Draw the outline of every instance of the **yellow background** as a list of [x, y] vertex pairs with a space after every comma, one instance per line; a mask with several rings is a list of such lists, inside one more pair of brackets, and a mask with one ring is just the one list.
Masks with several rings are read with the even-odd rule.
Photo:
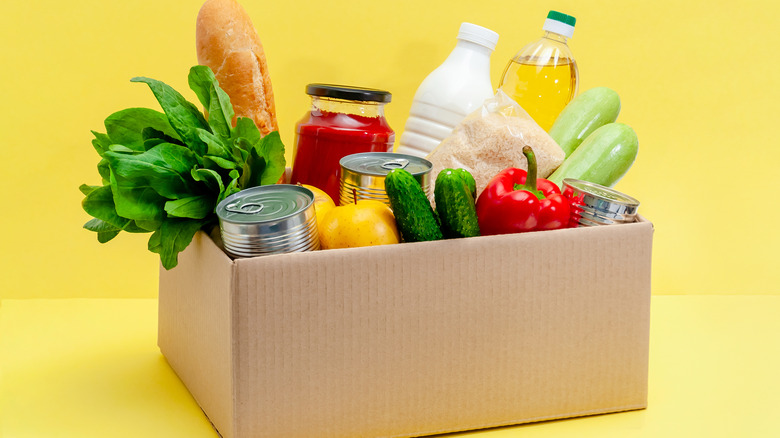
[[[307, 82], [327, 82], [382, 88], [394, 93], [387, 110], [388, 121], [400, 137], [416, 86], [451, 52], [460, 22], [471, 21], [501, 34], [492, 58], [491, 73], [495, 87], [507, 61], [524, 44], [539, 37], [546, 12], [551, 8], [577, 16], [576, 32], [571, 43], [581, 74], [580, 91], [606, 85], [619, 92], [623, 108], [618, 120], [634, 127], [640, 140], [639, 158], [617, 188], [643, 201], [639, 211], [655, 223], [652, 290], [656, 294], [778, 294], [780, 275], [775, 247], [779, 247], [776, 161], [780, 160], [780, 146], [777, 139], [780, 99], [777, 51], [780, 43], [775, 21], [780, 8], [774, 2], [634, 1], [396, 1], [376, 2], [337, 0], [321, 2], [242, 0], [264, 44], [273, 84], [282, 139], [291, 148], [294, 122], [308, 110]], [[90, 130], [104, 131], [102, 121], [114, 111], [133, 106], [158, 107], [146, 85], [129, 83], [129, 78], [141, 75], [163, 80], [196, 102], [185, 81], [189, 67], [196, 63], [194, 39], [195, 19], [202, 0], [70, 1], [7, 1], [0, 16], [0, 54], [2, 195], [0, 270], [0, 298], [104, 297], [148, 298], [157, 296], [157, 256], [146, 251], [147, 235], [121, 235], [104, 246], [80, 226], [90, 218], [80, 208], [80, 183], [99, 183]]]

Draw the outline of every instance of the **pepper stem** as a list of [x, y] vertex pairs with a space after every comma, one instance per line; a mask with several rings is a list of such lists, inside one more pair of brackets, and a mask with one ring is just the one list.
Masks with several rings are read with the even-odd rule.
[[522, 151], [526, 158], [528, 163], [527, 168], [527, 175], [525, 185], [527, 190], [534, 192], [537, 190], [537, 163], [534, 152], [531, 147], [526, 145], [524, 146]]
[[537, 187], [537, 162], [531, 146], [524, 146], [522, 151], [527, 160], [527, 172], [525, 184], [521, 185], [515, 183], [514, 190], [525, 190], [532, 193], [540, 200], [545, 199], [544, 195]]

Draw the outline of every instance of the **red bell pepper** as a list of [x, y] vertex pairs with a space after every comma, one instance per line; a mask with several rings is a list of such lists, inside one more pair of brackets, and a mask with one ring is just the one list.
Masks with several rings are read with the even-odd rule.
[[556, 184], [545, 179], [537, 178], [537, 164], [533, 151], [528, 145], [522, 149], [528, 163], [528, 171], [516, 168], [505, 169], [492, 178], [477, 200], [476, 205], [479, 226], [482, 235], [489, 235], [564, 228], [568, 226], [570, 213], [570, 201], [564, 197]]

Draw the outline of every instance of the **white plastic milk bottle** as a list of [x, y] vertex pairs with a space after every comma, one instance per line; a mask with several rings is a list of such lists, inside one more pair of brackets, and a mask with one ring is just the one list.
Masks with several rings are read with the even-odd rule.
[[407, 122], [396, 152], [424, 157], [437, 147], [441, 141], [449, 135], [457, 124], [495, 94], [490, 78], [490, 56], [495, 48], [499, 35], [489, 29], [473, 24], [463, 22], [460, 27], [455, 48], [444, 62], [424, 79], [416, 92]]

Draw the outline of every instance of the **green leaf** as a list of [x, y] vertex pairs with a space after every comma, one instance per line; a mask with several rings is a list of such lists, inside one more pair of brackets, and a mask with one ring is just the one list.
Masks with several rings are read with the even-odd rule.
[[214, 133], [225, 138], [231, 137], [232, 121], [235, 114], [228, 95], [220, 88], [216, 79], [211, 69], [206, 66], [199, 65], [191, 68], [188, 79], [189, 86], [196, 94], [208, 113], [208, 122]]
[[214, 193], [218, 194], [225, 190], [221, 175], [214, 170], [205, 168], [199, 168], [197, 169], [192, 169], [191, 175], [196, 182], [202, 182]]
[[146, 127], [142, 132], [143, 143], [145, 150], [149, 150], [149, 149], [162, 143], [167, 143], [185, 145], [178, 139], [173, 137], [166, 134], [165, 132], [157, 130], [151, 127]]
[[201, 195], [203, 196], [194, 196], [166, 202], [165, 209], [169, 216], [184, 218], [198, 219], [202, 219], [214, 212], [215, 205], [213, 196]]
[[97, 232], [97, 238], [100, 244], [101, 243], [106, 243], [111, 240], [115, 237], [120, 233], [120, 230], [117, 230], [113, 231]]
[[265, 159], [266, 167], [260, 179], [260, 185], [274, 184], [279, 180], [284, 173], [286, 164], [285, 157], [285, 148], [282, 142], [278, 131], [272, 131], [260, 140], [259, 145], [259, 155]]
[[241, 189], [239, 186], [239, 175], [238, 171], [234, 170], [230, 172], [231, 181], [226, 185], [219, 195], [216, 203], [217, 205], [223, 200], [229, 196], [240, 191]]
[[115, 205], [111, 186], [106, 185], [95, 189], [89, 192], [82, 202], [83, 209], [90, 215], [120, 229], [124, 227], [130, 220], [119, 215]]
[[145, 83], [149, 86], [167, 117], [170, 124], [185, 144], [197, 154], [201, 156], [205, 154], [205, 146], [196, 133], [197, 128], [209, 130], [210, 128], [203, 115], [197, 108], [174, 89], [162, 82], [154, 79], [143, 77], [136, 77], [131, 79], [131, 82], [140, 82]]
[[156, 230], [160, 225], [165, 216], [164, 207], [166, 199], [159, 195], [151, 185], [146, 181], [136, 180], [123, 177], [122, 174], [112, 173], [111, 180], [111, 189], [113, 193], [113, 199], [117, 213], [123, 217], [147, 224], [144, 228], [152, 230]]
[[239, 179], [239, 186], [243, 188], [248, 188], [257, 186], [262, 184], [261, 183], [262, 176], [266, 168], [266, 162], [264, 158], [259, 155], [256, 148], [252, 148], [246, 161], [243, 167], [241, 176]]
[[150, 238], [148, 244], [148, 249], [152, 252], [159, 254], [163, 266], [166, 270], [174, 268], [178, 263], [178, 254], [188, 246], [194, 235], [206, 222], [187, 219], [170, 218], [165, 220], [159, 230], [155, 231]]
[[249, 145], [256, 144], [262, 137], [262, 135], [252, 119], [245, 117], [238, 117], [236, 123], [233, 133], [232, 139], [243, 138], [247, 140]]
[[[112, 173], [120, 176], [126, 189], [132, 186], [153, 188], [159, 195], [171, 199], [177, 199], [189, 195], [191, 191], [191, 186], [188, 181], [192, 169], [198, 165], [197, 156], [190, 150], [183, 146], [166, 143], [162, 143], [149, 150], [137, 155], [131, 155], [109, 152], [105, 154], [110, 163]], [[126, 216], [136, 220], [136, 217]]]
[[129, 108], [117, 112], [109, 116], [104, 122], [108, 136], [113, 144], [120, 144], [132, 150], [141, 151], [145, 151], [143, 132], [147, 127], [165, 133], [170, 137], [179, 138], [175, 131], [164, 114], [154, 110], [145, 108]]
[[141, 151], [131, 149], [123, 145], [119, 144], [114, 144], [109, 147], [109, 151], [112, 152], [130, 154], [134, 154], [141, 153]]
[[93, 146], [101, 157], [105, 151], [109, 148], [112, 142], [108, 135], [94, 131], [91, 131], [95, 137], [92, 141]]
[[204, 166], [208, 168], [213, 170], [222, 169], [231, 170], [236, 168], [237, 163], [231, 160], [230, 160], [215, 156], [207, 155], [203, 157]]
[[226, 159], [233, 159], [229, 148], [225, 144], [220, 137], [206, 130], [199, 129], [197, 132], [200, 138], [207, 146], [207, 150], [206, 154], [212, 156], [217, 156]]
[[104, 156], [97, 166], [98, 172], [102, 179], [104, 186], [108, 184], [110, 180], [110, 176], [111, 172], [109, 162]]
[[101, 187], [102, 186], [93, 186], [85, 184], [82, 184], [82, 185], [78, 187], [82, 194], [87, 195], [88, 195], [95, 190]]

